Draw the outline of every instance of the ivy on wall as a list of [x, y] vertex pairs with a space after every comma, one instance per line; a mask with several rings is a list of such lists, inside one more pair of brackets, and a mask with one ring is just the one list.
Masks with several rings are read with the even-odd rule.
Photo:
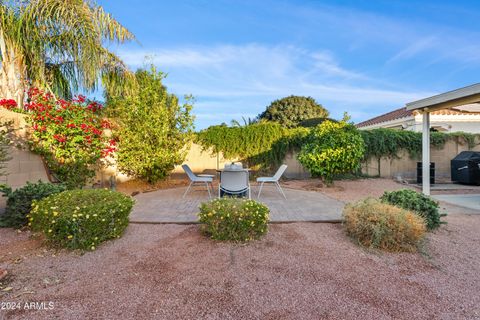
[[[380, 129], [365, 130], [361, 132], [366, 147], [364, 159], [368, 159], [372, 157], [379, 158], [384, 157], [388, 157], [392, 158], [397, 156], [400, 150], [406, 150], [409, 154], [411, 158], [417, 158], [421, 155], [422, 147], [422, 133], [418, 132], [396, 130], [392, 129], [378, 128]], [[435, 148], [442, 149], [447, 141], [456, 141], [460, 144], [467, 144], [470, 150], [476, 145], [477, 138], [480, 138], [480, 135], [461, 132], [449, 133], [431, 132], [431, 145]]]
[[225, 158], [239, 158], [246, 162], [249, 166], [267, 170], [277, 165], [283, 161], [287, 152], [295, 149], [299, 149], [309, 130], [305, 128], [288, 129], [277, 123], [271, 122], [263, 122], [241, 127], [228, 127], [225, 125], [212, 126], [197, 133], [196, 138], [196, 142], [202, 146], [204, 150], [210, 149], [215, 153], [221, 152]]
[[[308, 134], [313, 128], [300, 128], [289, 129], [273, 122], [262, 122], [240, 127], [229, 127], [225, 125], [212, 126], [197, 133], [195, 140], [206, 150], [210, 149], [214, 153], [222, 152], [225, 158], [238, 158], [246, 162], [251, 167], [262, 170], [274, 169], [282, 162], [289, 151], [299, 151], [306, 142]], [[406, 150], [412, 158], [417, 158], [421, 155], [422, 145], [422, 133], [381, 128], [377, 129], [360, 131], [362, 137], [365, 143], [364, 159], [387, 157], [392, 158], [397, 157], [401, 149]], [[466, 145], [471, 149], [480, 142], [480, 135], [461, 132], [449, 133], [431, 132], [431, 145], [435, 148], [441, 149], [447, 141], [454, 141]]]

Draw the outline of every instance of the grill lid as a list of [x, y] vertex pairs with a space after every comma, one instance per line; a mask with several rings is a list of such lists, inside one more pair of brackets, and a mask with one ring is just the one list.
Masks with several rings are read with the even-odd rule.
[[468, 151], [463, 151], [460, 153], [454, 158], [451, 160], [462, 161], [469, 161], [480, 162], [480, 152]]

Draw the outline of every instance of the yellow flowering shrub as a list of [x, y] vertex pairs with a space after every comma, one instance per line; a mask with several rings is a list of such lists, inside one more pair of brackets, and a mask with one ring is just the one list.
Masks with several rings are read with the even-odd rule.
[[32, 230], [43, 232], [48, 240], [57, 245], [71, 249], [93, 250], [101, 243], [106, 240], [120, 237], [128, 225], [130, 212], [134, 202], [132, 198], [121, 193], [103, 189], [88, 189], [84, 190], [72, 190], [52, 195], [41, 200], [33, 202], [31, 211], [28, 217]]
[[366, 199], [346, 206], [343, 213], [344, 219], [344, 224], [347, 234], [364, 246], [389, 251], [415, 251], [420, 240], [424, 237], [426, 230], [426, 226], [424, 220], [419, 216], [414, 213], [398, 207], [389, 204], [383, 203], [375, 199]]
[[198, 215], [202, 232], [216, 240], [226, 240], [243, 242], [256, 239], [267, 232], [267, 225], [269, 218], [269, 209], [264, 205], [253, 200], [233, 198], [221, 198], [200, 204], [200, 212]]

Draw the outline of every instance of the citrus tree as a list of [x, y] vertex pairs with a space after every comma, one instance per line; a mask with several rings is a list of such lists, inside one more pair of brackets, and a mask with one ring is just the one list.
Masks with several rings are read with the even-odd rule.
[[331, 183], [335, 175], [354, 171], [358, 169], [364, 156], [364, 142], [360, 133], [353, 125], [344, 121], [334, 122], [327, 120], [313, 129], [307, 138], [307, 143], [303, 145], [297, 159], [308, 169], [313, 176], [323, 178], [327, 183]]

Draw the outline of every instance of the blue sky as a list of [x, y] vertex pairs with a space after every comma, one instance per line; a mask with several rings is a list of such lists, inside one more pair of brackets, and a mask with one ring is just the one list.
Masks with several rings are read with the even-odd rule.
[[168, 73], [165, 83], [170, 91], [180, 96], [191, 94], [196, 98], [195, 109], [197, 129], [243, 117], [255, 117], [273, 100], [293, 94], [311, 96], [328, 109], [333, 117], [341, 117], [345, 110], [357, 122], [402, 106], [410, 101], [478, 82], [480, 71], [480, 3], [476, 1], [322, 1], [224, 0], [132, 1], [119, 0], [97, 2], [136, 35], [139, 43], [132, 43], [113, 48], [133, 69], [144, 66], [146, 56], [161, 70]]

